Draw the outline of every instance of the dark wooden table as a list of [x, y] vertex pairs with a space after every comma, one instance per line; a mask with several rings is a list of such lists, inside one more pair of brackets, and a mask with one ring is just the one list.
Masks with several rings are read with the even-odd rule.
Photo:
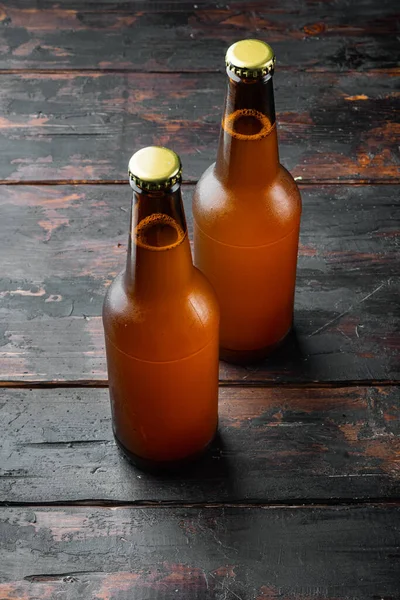
[[[1, 322], [0, 599], [114, 600], [297, 600], [400, 599], [399, 251], [399, 159], [396, 150], [399, 139], [396, 86], [398, 46], [395, 0], [286, 0], [210, 2], [206, 1], [19, 0], [2, 2], [0, 9], [1, 156], [0, 167]], [[119, 455], [112, 439], [100, 308], [107, 285], [121, 267], [125, 257], [131, 194], [126, 182], [127, 161], [134, 150], [151, 143], [170, 145], [182, 156], [185, 171], [184, 194], [188, 220], [194, 182], [215, 156], [225, 85], [223, 58], [228, 44], [243, 37], [259, 37], [272, 43], [278, 58], [275, 85], [282, 161], [300, 182], [304, 203], [296, 301], [295, 333], [284, 349], [265, 364], [244, 368], [220, 364], [220, 437], [209, 456], [182, 476], [156, 478], [131, 469]]]

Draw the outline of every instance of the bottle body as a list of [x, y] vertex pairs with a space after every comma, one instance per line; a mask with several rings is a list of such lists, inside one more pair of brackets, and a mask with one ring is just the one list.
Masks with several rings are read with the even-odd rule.
[[204, 173], [195, 190], [193, 202], [194, 230], [194, 263], [207, 277], [215, 289], [221, 310], [220, 339], [220, 357], [230, 362], [245, 363], [260, 359], [269, 354], [289, 332], [292, 324], [301, 206], [301, 200], [298, 188], [292, 177], [279, 163], [277, 136], [272, 93], [272, 78], [268, 81], [247, 83], [240, 81], [230, 81], [221, 132], [217, 162]]
[[[215, 435], [218, 418], [218, 337], [215, 316], [201, 315], [202, 325], [193, 303], [202, 309], [210, 302], [211, 291], [203, 277], [198, 273], [197, 289], [179, 303], [175, 303], [172, 312], [181, 311], [179, 321], [171, 317], [171, 305], [160, 310], [136, 308], [129, 298], [124, 311], [116, 307], [116, 297], [122, 298], [125, 294], [122, 274], [115, 280], [109, 291], [104, 310], [104, 319], [108, 373], [114, 435], [119, 443], [134, 462], [139, 458], [161, 467], [163, 463], [179, 461], [194, 457], [205, 449]], [[184, 340], [183, 330], [192, 331], [192, 340], [187, 345], [179, 343]], [[148, 339], [147, 348], [132, 342], [136, 339]], [[124, 341], [119, 330], [121, 317], [123, 321]], [[158, 360], [154, 360], [154, 349], [157, 345]], [[216, 306], [206, 309], [215, 315]]]
[[107, 362], [114, 433], [119, 444], [133, 462], [150, 467], [161, 467], [190, 458], [202, 452], [214, 436], [217, 427], [218, 411], [218, 338], [219, 310], [213, 290], [205, 278], [193, 265], [179, 192], [175, 191], [169, 205], [171, 210], [163, 210], [168, 204], [165, 198], [156, 198], [156, 205], [149, 209], [149, 199], [134, 193], [131, 232], [126, 270], [117, 277], [108, 289], [103, 309]]

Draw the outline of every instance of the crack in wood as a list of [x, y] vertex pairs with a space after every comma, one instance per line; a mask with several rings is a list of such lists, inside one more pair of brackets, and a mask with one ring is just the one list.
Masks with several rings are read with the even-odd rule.
[[62, 580], [70, 582], [78, 581], [79, 576], [89, 574], [100, 573], [104, 573], [101, 571], [96, 571], [87, 570], [83, 571], [76, 571], [63, 573], [47, 574], [34, 574], [26, 576], [23, 579], [30, 582], [48, 582]]
[[94, 439], [92, 440], [79, 440], [57, 441], [47, 441], [37, 442], [21, 443], [21, 446], [28, 447], [53, 446], [51, 447], [72, 447], [76, 445], [82, 445], [80, 446], [87, 445], [95, 444], [110, 445], [115, 445], [111, 440], [98, 440]]

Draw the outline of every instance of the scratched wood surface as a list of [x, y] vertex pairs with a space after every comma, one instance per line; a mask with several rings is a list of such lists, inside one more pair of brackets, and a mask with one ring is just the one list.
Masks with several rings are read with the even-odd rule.
[[64, 2], [40, 1], [40, 9], [27, 1], [2, 2], [0, 17], [0, 69], [110, 69], [158, 71], [223, 71], [223, 56], [230, 41], [247, 37], [266, 37], [273, 46], [279, 58], [280, 67], [295, 69], [311, 69], [326, 70], [388, 68], [397, 67], [396, 22], [399, 12], [394, 2], [386, 0], [378, 3], [364, 0], [353, 3], [343, 0], [334, 2], [294, 0], [233, 1], [228, 3], [171, 1], [91, 2], [84, 0]]
[[282, 508], [245, 507], [191, 508], [142, 508], [138, 509], [86, 507], [34, 508], [5, 508], [0, 518], [0, 533], [8, 543], [0, 551], [0, 559], [6, 581], [0, 584], [0, 597], [4, 600], [36, 598], [143, 600], [157, 599], [168, 600], [179, 598], [202, 600], [230, 599], [283, 600], [304, 600], [313, 597], [339, 600], [376, 598], [394, 600], [398, 598], [398, 549], [400, 542], [400, 507], [362, 506], [341, 508], [333, 507]]
[[391, 386], [305, 389], [238, 387], [221, 387], [220, 394], [220, 434], [209, 454], [186, 472], [172, 476], [152, 476], [132, 469], [118, 453], [111, 431], [108, 389], [67, 389], [3, 390], [1, 415], [5, 426], [0, 445], [0, 501], [16, 503], [95, 502], [244, 503], [248, 502], [289, 503], [325, 503], [400, 497], [400, 423], [399, 388]]
[[[0, 253], [3, 257], [0, 269], [0, 307], [2, 318], [0, 355], [3, 367], [0, 378], [4, 381], [92, 381], [105, 383], [107, 379], [101, 318], [101, 308], [106, 287], [124, 265], [127, 243], [131, 192], [129, 186], [1, 186]], [[302, 186], [304, 201], [295, 312], [295, 333], [281, 351], [263, 364], [245, 369], [221, 363], [220, 378], [225, 381], [249, 382], [400, 380], [398, 305], [400, 282], [398, 270], [399, 253], [400, 209], [396, 186]], [[184, 201], [191, 236], [192, 231], [191, 208], [192, 186], [184, 186]]]
[[[176, 0], [114, 2], [110, 0], [4, 0], [0, 6], [0, 425], [0, 599], [134, 600], [400, 600], [399, 289], [398, 122], [397, 3], [391, 0], [281, 0], [217, 2]], [[282, 161], [300, 182], [304, 201], [296, 302], [295, 332], [284, 348], [266, 363], [243, 369], [220, 363], [220, 433], [209, 453], [189, 470], [171, 477], [156, 477], [134, 470], [120, 456], [112, 439], [100, 311], [105, 289], [124, 262], [131, 193], [125, 183], [127, 159], [136, 148], [151, 143], [170, 145], [182, 155], [185, 176], [184, 199], [191, 234], [190, 201], [194, 182], [215, 157], [225, 84], [223, 57], [228, 44], [244, 37], [261, 37], [272, 44], [278, 57], [275, 85]]]
[[[183, 74], [97, 73], [3, 74], [0, 95], [0, 141], [2, 152], [0, 179], [9, 181], [76, 180], [104, 181], [126, 180], [126, 165], [133, 151], [145, 145], [154, 144], [170, 145], [180, 154], [184, 167], [184, 179], [195, 181], [215, 158], [226, 81], [225, 75], [218, 73]], [[400, 93], [396, 89], [397, 83], [396, 70], [382, 73], [283, 72], [278, 69], [275, 78], [276, 102], [278, 117], [281, 160], [294, 176], [303, 178], [303, 182], [389, 182], [399, 178], [398, 140], [400, 128], [396, 116]]]

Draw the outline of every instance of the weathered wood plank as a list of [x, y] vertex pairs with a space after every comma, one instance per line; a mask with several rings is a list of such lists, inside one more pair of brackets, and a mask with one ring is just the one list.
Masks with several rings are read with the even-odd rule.
[[[28, 381], [106, 381], [101, 309], [106, 286], [123, 266], [125, 260], [131, 193], [128, 186], [0, 186], [0, 252], [2, 259], [0, 270], [1, 380]], [[400, 214], [396, 186], [311, 187], [302, 187], [304, 203], [295, 313], [296, 336], [274, 358], [253, 368], [244, 369], [221, 363], [221, 379], [246, 383], [268, 381], [360, 381], [398, 379], [400, 338], [398, 328], [399, 309], [398, 238], [400, 227]], [[184, 186], [185, 205], [191, 234], [191, 202], [192, 186]]]
[[108, 389], [3, 389], [0, 416], [4, 426], [1, 440], [0, 501], [8, 503], [85, 501], [166, 502], [192, 503], [205, 502], [328, 502], [400, 497], [400, 422], [399, 389], [394, 387], [374, 388], [298, 389], [222, 387], [220, 391], [220, 435], [209, 454], [185, 473], [174, 476], [151, 476], [134, 469], [119, 455], [112, 436]]
[[62, 3], [52, 1], [40, 2], [40, 7], [27, 1], [3, 2], [0, 14], [0, 69], [52, 69], [111, 68], [150, 71], [203, 70], [224, 71], [223, 58], [228, 44], [244, 37], [260, 37], [273, 44], [281, 66], [299, 69], [324, 69], [328, 70], [386, 68], [397, 66], [396, 27], [399, 6], [393, 1], [365, 0], [352, 4], [345, 0], [335, 2], [294, 0], [282, 2], [277, 0], [221, 3], [209, 2], [119, 2], [91, 3], [86, 0]]
[[10, 508], [2, 510], [0, 530], [4, 547], [0, 551], [2, 578], [0, 593], [2, 600], [41, 598], [68, 600], [91, 598], [106, 600], [147, 600], [156, 598], [161, 600], [222, 600], [226, 598], [245, 600], [339, 600], [375, 598], [397, 600], [399, 587], [398, 560], [400, 549], [400, 511], [398, 507], [374, 507], [298, 508], [210, 508], [199, 511], [194, 509], [60, 508], [56, 509], [34, 508], [29, 510]]
[[[0, 95], [2, 160], [0, 166], [0, 178], [8, 181], [79, 180], [125, 180], [127, 162], [134, 149], [151, 144], [170, 145], [182, 156], [185, 179], [196, 180], [215, 158], [226, 80], [224, 74], [89, 74], [3, 75]], [[281, 159], [296, 177], [302, 177], [303, 181], [336, 182], [372, 180], [389, 181], [399, 177], [396, 111], [398, 104], [395, 71], [384, 74], [295, 73], [278, 71], [276, 75], [276, 101], [278, 113]]]

